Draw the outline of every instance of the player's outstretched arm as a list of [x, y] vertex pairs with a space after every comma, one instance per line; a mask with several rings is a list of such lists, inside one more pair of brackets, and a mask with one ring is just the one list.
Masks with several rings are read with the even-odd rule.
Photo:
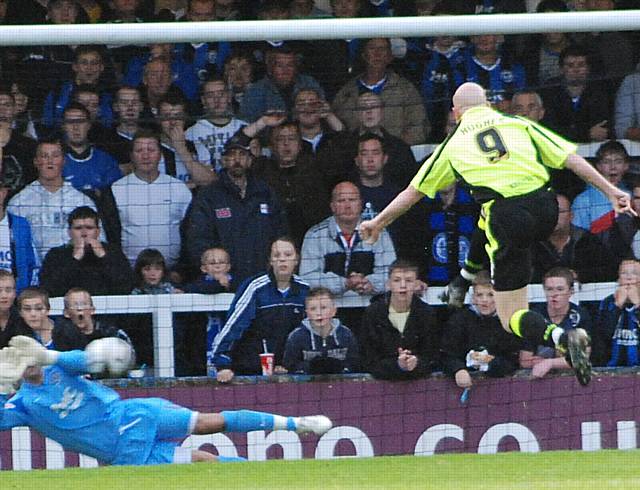
[[374, 243], [378, 240], [379, 236], [383, 229], [394, 221], [403, 214], [424, 197], [424, 195], [412, 186], [409, 185], [388, 204], [385, 209], [378, 214], [374, 219], [362, 222], [359, 227], [359, 231], [361, 238], [369, 243]]
[[0, 350], [0, 395], [11, 396], [15, 391], [14, 385], [21, 379], [24, 372], [30, 363], [29, 359], [21, 356], [19, 351], [13, 347], [6, 347]]
[[22, 358], [29, 360], [29, 365], [45, 366], [54, 364], [71, 374], [98, 373], [107, 370], [114, 375], [120, 375], [130, 368], [134, 360], [135, 356], [131, 347], [127, 342], [116, 337], [108, 337], [91, 341], [85, 351], [77, 350], [62, 352], [47, 349], [35, 339], [25, 336], [15, 336], [10, 341], [10, 345], [16, 349]]
[[584, 159], [576, 154], [570, 154], [565, 161], [565, 167], [569, 169], [585, 181], [591, 184], [603, 192], [608, 198], [617, 214], [625, 213], [634, 216], [638, 216], [632, 208], [629, 194], [619, 189], [608, 181], [591, 165]]

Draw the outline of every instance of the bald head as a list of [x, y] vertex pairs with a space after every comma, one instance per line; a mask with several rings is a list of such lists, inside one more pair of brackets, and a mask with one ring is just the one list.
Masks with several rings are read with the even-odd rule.
[[484, 88], [476, 83], [468, 82], [461, 85], [456, 91], [453, 96], [453, 109], [456, 114], [458, 120], [467, 109], [477, 106], [488, 105], [488, 103]]

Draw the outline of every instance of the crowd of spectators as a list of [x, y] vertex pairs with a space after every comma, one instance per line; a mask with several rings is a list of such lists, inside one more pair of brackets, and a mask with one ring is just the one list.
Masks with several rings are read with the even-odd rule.
[[[503, 376], [519, 366], [533, 368], [535, 377], [569, 366], [543, 347], [511, 344], [499, 334], [490, 284], [482, 274], [475, 284], [471, 307], [444, 317], [417, 297], [430, 285], [446, 285], [466, 259], [479, 209], [464, 186], [457, 184], [420, 203], [371, 245], [360, 240], [358, 224], [380, 212], [408, 183], [419, 167], [411, 146], [442, 141], [455, 126], [450, 111], [451, 94], [462, 82], [473, 81], [485, 87], [492, 103], [502, 111], [538, 121], [576, 142], [599, 144], [594, 167], [612, 183], [632, 193], [634, 209], [640, 212], [640, 172], [620, 139], [640, 141], [640, 75], [634, 71], [640, 40], [632, 33], [547, 34], [510, 36], [493, 35], [303, 41], [209, 42], [131, 46], [45, 46], [0, 48], [0, 347], [16, 332], [29, 334], [60, 350], [80, 346], [99, 336], [116, 335], [131, 341], [144, 359], [152, 338], [148, 325], [128, 328], [126, 319], [96, 319], [91, 296], [120, 294], [237, 293], [228, 315], [213, 312], [199, 322], [205, 334], [194, 349], [185, 319], [175, 318], [177, 364], [182, 374], [201, 373], [206, 362], [223, 382], [238, 374], [260, 374], [259, 353], [273, 352], [276, 372], [370, 372], [380, 378], [409, 379], [440, 370], [453, 374], [459, 386], [470, 387], [472, 370]], [[547, 297], [545, 316], [568, 327], [583, 326], [594, 336], [594, 360], [601, 365], [637, 365], [638, 260], [640, 256], [640, 220], [616, 215], [598, 189], [583, 186], [564, 171], [551, 171], [551, 182], [558, 192], [559, 220], [548, 241], [534, 244], [533, 282], [542, 283]], [[0, 5], [1, 24], [125, 23], [484, 14], [507, 12], [561, 12], [629, 8], [633, 2], [538, 0], [505, 1], [427, 0], [156, 0], [10, 0]], [[575, 282], [616, 281], [621, 287], [594, 312], [594, 321], [569, 299]], [[337, 311], [337, 297], [373, 297], [366, 312]], [[49, 320], [48, 296], [65, 296], [64, 319]]]

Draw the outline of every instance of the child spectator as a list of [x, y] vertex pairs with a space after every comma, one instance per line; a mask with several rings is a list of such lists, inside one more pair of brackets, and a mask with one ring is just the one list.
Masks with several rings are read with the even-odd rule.
[[19, 313], [22, 319], [31, 330], [30, 335], [40, 342], [46, 347], [50, 349], [54, 349], [52, 333], [54, 327], [54, 323], [48, 316], [50, 311], [49, 294], [43, 289], [35, 287], [28, 287], [21, 292], [17, 299]]
[[317, 374], [333, 374], [357, 372], [359, 364], [359, 355], [357, 342], [352, 332], [335, 317], [337, 309], [332, 293], [326, 288], [319, 287], [311, 289], [305, 301], [306, 318], [302, 321], [302, 325], [295, 329], [289, 336], [286, 343], [283, 361], [284, 366], [290, 373]]
[[0, 270], [0, 349], [8, 346], [8, 342], [13, 336], [20, 335], [32, 335], [31, 328], [27, 326], [21, 318], [15, 305], [16, 293], [16, 282], [12, 273], [5, 270]]
[[127, 334], [122, 330], [96, 317], [91, 295], [88, 291], [81, 288], [72, 288], [64, 295], [64, 302], [63, 319], [55, 325], [52, 335], [56, 350], [67, 351], [78, 349], [83, 351], [89, 343], [94, 340], [107, 337], [117, 337], [131, 344], [131, 342]]
[[472, 305], [453, 314], [448, 321], [442, 343], [445, 359], [445, 372], [454, 377], [457, 385], [462, 388], [469, 388], [473, 384], [469, 372], [484, 372], [487, 376], [500, 377], [513, 373], [517, 368], [517, 352], [522, 349], [522, 340], [504, 331], [497, 315], [493, 288], [489, 273], [481, 270], [473, 281]]
[[[201, 258], [201, 264], [200, 269], [202, 273], [201, 277], [192, 283], [187, 284], [183, 289], [187, 293], [213, 294], [231, 292], [235, 289], [233, 282], [233, 278], [230, 273], [231, 267], [231, 261], [230, 256], [224, 248], [214, 247], [204, 251]], [[226, 311], [213, 311], [208, 314], [206, 330], [206, 349], [207, 375], [215, 377], [215, 369], [213, 361], [213, 352], [211, 347], [216, 336], [222, 329], [226, 315]], [[190, 342], [191, 346], [199, 342]]]
[[635, 366], [640, 365], [640, 357], [638, 351], [638, 308], [640, 304], [640, 262], [633, 260], [623, 260], [619, 266], [618, 285], [614, 293], [603, 299], [600, 303], [592, 339], [593, 351], [592, 355], [594, 365], [614, 367], [619, 366]]
[[364, 313], [361, 328], [358, 336], [362, 347], [362, 362], [365, 370], [377, 378], [406, 380], [429, 376], [432, 370], [440, 370], [440, 345], [441, 329], [433, 308], [420, 299], [416, 293], [420, 290], [421, 283], [418, 279], [418, 267], [410, 262], [397, 259], [390, 267], [389, 278], [387, 282], [387, 292], [374, 298]]
[[230, 272], [231, 270], [231, 261], [229, 253], [223, 248], [219, 247], [213, 247], [207, 249], [202, 253], [200, 271], [202, 272], [202, 276], [192, 283], [185, 285], [184, 292], [189, 293], [214, 294], [218, 293], [231, 292], [235, 289], [233, 286], [233, 277]]
[[[156, 249], [149, 248], [141, 251], [136, 260], [134, 268], [135, 281], [137, 285], [130, 294], [141, 295], [174, 294], [184, 292], [167, 281], [168, 271], [164, 257], [161, 252]], [[146, 318], [132, 324], [130, 334], [141, 364], [149, 365], [153, 356], [152, 351], [153, 346], [150, 342], [150, 334], [151, 326]], [[173, 324], [174, 336], [176, 375], [184, 375], [190, 368], [186, 367], [189, 363], [185, 355], [186, 343], [186, 327], [184, 323], [176, 319], [174, 314]]]
[[135, 278], [138, 285], [139, 286], [133, 289], [132, 294], [171, 294], [184, 292], [175, 287], [166, 280], [168, 273], [164, 256], [156, 249], [143, 249], [137, 257], [134, 269]]
[[281, 237], [274, 240], [270, 248], [269, 271], [249, 278], [241, 284], [229, 309], [226, 322], [223, 328], [215, 339], [212, 347], [214, 364], [217, 370], [216, 377], [219, 382], [230, 382], [236, 373], [244, 375], [256, 375], [261, 373], [260, 354], [266, 351], [274, 353], [274, 374], [286, 372], [282, 361], [287, 337], [304, 319], [303, 307], [309, 288], [308, 284], [302, 281], [294, 274], [299, 262], [299, 255], [294, 243], [290, 238]]
[[[548, 323], [556, 324], [566, 331], [575, 328], [582, 328], [591, 335], [592, 325], [591, 317], [586, 309], [569, 301], [574, 291], [574, 280], [575, 274], [571, 269], [564, 267], [555, 267], [545, 273], [542, 281], [544, 293], [547, 301], [545, 303], [533, 305], [532, 309], [540, 313]], [[520, 364], [522, 368], [532, 368], [532, 376], [536, 378], [543, 378], [551, 369], [572, 369], [562, 353], [549, 346], [528, 344], [520, 353]]]

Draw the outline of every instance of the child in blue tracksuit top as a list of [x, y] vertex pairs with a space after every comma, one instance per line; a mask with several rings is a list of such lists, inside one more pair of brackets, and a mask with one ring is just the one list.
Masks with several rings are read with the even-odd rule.
[[[243, 458], [226, 458], [199, 450], [193, 451], [180, 447], [178, 441], [192, 434], [207, 434], [225, 431], [246, 432], [257, 430], [289, 430], [322, 434], [331, 428], [331, 421], [325, 416], [288, 417], [247, 410], [199, 413], [159, 398], [142, 398], [122, 400], [115, 391], [99, 383], [85, 378], [90, 366], [108, 362], [107, 349], [90, 349], [88, 353], [79, 350], [64, 352], [48, 350], [34, 339], [18, 335], [11, 340], [11, 346], [0, 350], [0, 431], [19, 426], [28, 426], [59, 443], [66, 449], [94, 457], [103, 463], [117, 465], [142, 465], [204, 461], [237, 461]], [[8, 399], [13, 384], [21, 379], [23, 383], [15, 395]], [[108, 339], [100, 339], [93, 342], [102, 342]]]
[[302, 321], [302, 325], [294, 330], [289, 336], [286, 343], [283, 364], [289, 373], [320, 374], [332, 374], [357, 372], [359, 364], [359, 354], [357, 342], [352, 332], [335, 317], [337, 310], [332, 294], [328, 289], [319, 287], [311, 289], [305, 301], [305, 309], [307, 317]]

